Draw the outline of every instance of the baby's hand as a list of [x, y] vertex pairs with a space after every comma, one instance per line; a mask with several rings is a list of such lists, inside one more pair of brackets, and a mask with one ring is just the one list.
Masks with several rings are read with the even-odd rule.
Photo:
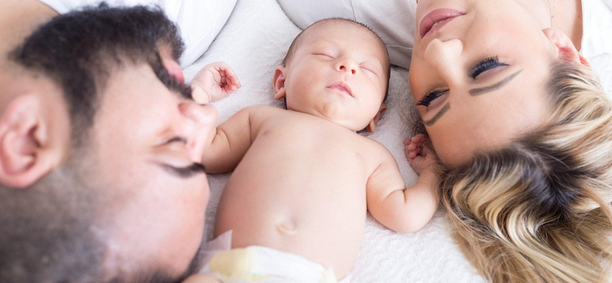
[[233, 91], [237, 90], [241, 86], [237, 77], [230, 66], [222, 62], [214, 62], [203, 67], [195, 76], [191, 82], [192, 94], [193, 99], [199, 104], [203, 104], [221, 99], [226, 97]]
[[433, 153], [425, 144], [427, 137], [423, 134], [419, 134], [405, 140], [405, 153], [410, 165], [416, 173], [420, 175], [423, 170], [428, 167], [434, 165], [436, 161]]

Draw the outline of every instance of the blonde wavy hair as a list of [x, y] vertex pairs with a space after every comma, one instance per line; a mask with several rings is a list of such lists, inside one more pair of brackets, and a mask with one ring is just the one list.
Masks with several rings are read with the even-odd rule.
[[611, 282], [610, 273], [612, 217], [611, 205], [612, 197], [612, 105], [590, 68], [568, 62], [556, 62], [551, 69], [551, 77], [547, 86], [552, 104], [550, 116], [539, 129], [514, 141], [502, 150], [478, 154], [469, 162], [459, 167], [442, 169], [441, 194], [455, 238], [465, 255], [486, 279], [495, 282]]

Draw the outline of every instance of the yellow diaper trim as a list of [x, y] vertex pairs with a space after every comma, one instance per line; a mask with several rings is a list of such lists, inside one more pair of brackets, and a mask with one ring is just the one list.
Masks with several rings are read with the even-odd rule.
[[245, 248], [235, 249], [219, 252], [213, 255], [207, 265], [207, 271], [213, 274], [225, 282], [264, 282], [309, 283], [337, 283], [333, 269], [325, 267], [317, 263], [312, 262], [300, 256], [293, 254], [261, 246], [250, 246]]
[[263, 276], [252, 275], [253, 263], [255, 259], [255, 252], [247, 249], [236, 249], [220, 253], [213, 256], [209, 264], [211, 271], [222, 276], [224, 280], [255, 280], [262, 279]]

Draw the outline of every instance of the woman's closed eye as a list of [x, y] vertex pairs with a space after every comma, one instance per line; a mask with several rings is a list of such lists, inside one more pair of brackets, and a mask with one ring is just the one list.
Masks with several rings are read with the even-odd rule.
[[487, 71], [492, 70], [499, 67], [510, 66], [507, 64], [499, 61], [499, 59], [496, 55], [495, 57], [490, 57], [483, 60], [479, 62], [470, 69], [470, 77], [475, 80], [478, 76]]
[[415, 104], [418, 106], [424, 106], [428, 109], [431, 105], [433, 103], [442, 96], [448, 93], [449, 89], [443, 89], [441, 90], [433, 90], [428, 93]]

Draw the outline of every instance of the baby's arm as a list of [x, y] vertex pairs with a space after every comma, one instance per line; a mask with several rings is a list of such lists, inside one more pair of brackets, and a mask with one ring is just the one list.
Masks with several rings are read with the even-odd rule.
[[406, 188], [397, 164], [392, 155], [387, 151], [387, 157], [368, 179], [367, 188], [367, 201], [368, 209], [374, 218], [387, 227], [398, 232], [414, 232], [419, 230], [425, 226], [431, 219], [436, 211], [439, 203], [439, 197], [437, 194], [437, 186], [438, 178], [433, 169], [433, 165], [435, 161], [433, 154], [419, 155], [419, 167], [417, 171], [420, 175], [416, 183], [411, 188]]
[[239, 111], [211, 132], [208, 138], [202, 158], [202, 162], [207, 173], [222, 173], [231, 171], [236, 167], [248, 149], [251, 144], [251, 115], [257, 107], [249, 107]]
[[228, 96], [233, 91], [237, 90], [241, 86], [237, 77], [230, 66], [222, 62], [214, 62], [203, 67], [194, 77], [191, 82], [192, 96], [195, 101], [200, 104], [204, 104], [221, 99]]

